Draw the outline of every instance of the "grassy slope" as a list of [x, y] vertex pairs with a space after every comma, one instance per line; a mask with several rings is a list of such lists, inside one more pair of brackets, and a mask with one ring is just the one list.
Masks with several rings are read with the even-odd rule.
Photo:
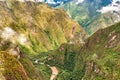
[[[60, 6], [59, 7], [63, 8], [71, 17], [72, 19], [78, 21], [79, 24], [83, 26], [82, 27], [86, 30], [87, 33], [91, 35], [92, 34], [98, 30], [102, 28], [108, 27], [109, 26], [115, 23], [113, 22], [118, 19], [114, 14], [110, 12], [106, 13], [103, 14], [99, 13], [96, 12], [96, 8], [94, 8], [100, 6], [96, 3], [98, 2], [92, 4], [92, 2], [90, 3], [85, 2], [81, 4], [78, 4], [78, 5], [74, 3], [74, 1], [67, 3]], [[91, 5], [95, 5], [95, 7], [93, 6]]]
[[57, 76], [56, 80], [70, 80], [71, 77], [76, 77], [77, 74], [78, 76], [80, 72], [78, 71], [79, 72], [74, 72], [74, 69], [76, 61], [76, 56], [79, 51], [79, 50], [81, 46], [80, 46], [81, 44], [76, 43], [78, 44], [62, 44], [58, 49], [51, 51], [50, 51], [46, 53], [41, 53], [41, 55], [37, 55], [34, 59], [33, 57], [33, 61], [36, 60], [38, 60], [39, 63], [44, 62], [45, 64], [45, 65], [37, 64], [34, 65], [44, 74], [46, 75], [42, 75], [45, 77], [45, 80], [49, 80], [49, 79], [51, 72], [49, 68], [48, 69], [46, 65], [48, 65], [52, 66], [56, 66], [59, 72], [58, 76]]
[[[37, 58], [41, 61], [45, 61], [47, 63], [45, 64], [54, 65], [58, 68], [59, 72], [59, 75], [57, 76], [57, 80], [82, 80], [80, 79], [91, 80], [89, 79], [94, 80], [118, 80], [120, 77], [120, 40], [120, 23], [118, 23], [116, 24], [104, 29], [101, 29], [99, 30], [86, 40], [86, 42], [83, 46], [79, 46], [79, 44], [65, 44], [60, 46], [60, 48], [54, 51], [52, 51], [48, 53], [46, 53], [48, 59], [44, 58], [45, 59]], [[46, 70], [48, 69], [45, 69], [46, 73], [47, 72]]]
[[90, 34], [92, 34], [98, 30], [102, 28], [105, 28], [112, 25], [116, 23], [115, 21], [119, 19], [116, 17], [117, 16], [110, 12], [106, 13], [97, 15], [89, 20], [88, 22], [87, 20], [85, 27], [86, 25], [86, 31]]
[[[36, 55], [40, 55], [40, 59], [45, 58], [41, 56], [44, 55], [46, 56], [47, 55], [43, 53], [43, 54], [40, 52], [46, 52], [57, 48], [62, 44], [71, 41], [75, 42], [76, 40], [70, 38], [70, 34], [73, 27], [74, 25], [75, 29], [73, 33], [73, 34], [78, 40], [83, 38], [85, 37], [81, 35], [86, 35], [84, 30], [79, 26], [77, 22], [71, 20], [68, 16], [63, 10], [59, 9], [53, 9], [44, 4], [40, 3], [36, 4], [32, 2], [28, 2], [24, 3], [18, 2], [13, 0], [13, 2], [9, 2], [9, 0], [5, 3], [6, 2], [0, 2], [0, 19], [1, 17], [0, 26], [0, 32], [4, 30], [5, 27], [8, 27], [13, 29], [16, 33], [15, 37], [21, 35], [19, 34], [23, 34], [26, 36], [27, 40], [27, 42], [23, 45], [20, 44], [16, 39], [16, 38], [14, 39], [14, 37], [9, 39], [6, 41], [2, 38], [0, 38], [0, 51], [7, 50], [10, 48], [12, 48], [12, 45], [18, 45], [18, 48], [19, 46], [21, 52], [24, 53], [21, 57], [19, 61], [20, 61], [23, 66], [28, 77], [33, 80], [49, 80], [50, 75], [51, 73], [50, 69], [46, 66], [42, 65], [35, 65], [38, 69], [38, 71], [37, 72], [34, 66], [28, 58], [24, 54], [25, 54], [30, 57]], [[11, 40], [16, 40], [14, 44], [11, 41]], [[55, 64], [51, 62], [50, 64]], [[15, 74], [10, 73], [13, 75]], [[60, 55], [62, 54], [57, 54]], [[1, 32], [0, 34], [1, 36]], [[10, 70], [9, 68], [8, 70]], [[20, 75], [22, 75], [21, 73]], [[80, 36], [77, 36], [78, 35]], [[36, 58], [35, 59], [36, 61]]]
[[71, 2], [70, 2], [60, 6], [59, 7], [64, 9], [66, 11], [68, 11], [66, 12], [70, 15], [68, 16], [71, 16], [72, 19], [74, 19], [79, 22], [79, 24], [83, 25], [82, 26], [83, 28], [86, 23], [84, 22], [89, 19], [88, 3], [87, 5], [87, 3], [81, 4], [78, 5], [73, 2], [75, 1]]
[[[45, 78], [43, 78], [43, 73], [40, 73], [43, 71], [40, 71], [34, 66], [32, 62], [26, 55], [22, 54], [20, 60], [19, 60], [23, 66], [27, 74], [31, 80], [45, 80]], [[40, 68], [40, 70], [41, 70], [41, 69]]]
[[[0, 7], [1, 11], [0, 12], [0, 16], [1, 20], [0, 27], [1, 31], [4, 27], [9, 27], [16, 31], [17, 32], [16, 35], [23, 34], [26, 36], [27, 40], [26, 44], [23, 46], [21, 46], [21, 51], [22, 49], [24, 53], [28, 53], [32, 55], [37, 54], [41, 52], [47, 52], [48, 50], [52, 50], [58, 48], [61, 44], [66, 43], [71, 40], [70, 36], [73, 26], [75, 26], [74, 34], [76, 38], [76, 35], [85, 35], [85, 31], [79, 26], [77, 22], [71, 20], [68, 16], [63, 10], [59, 9], [53, 9], [44, 4], [40, 3], [34, 4], [36, 3], [30, 2], [23, 3], [21, 2], [14, 1], [12, 2], [0, 2]], [[78, 37], [81, 38], [83, 37]]]
[[0, 54], [0, 63], [1, 61], [0, 65], [0, 69], [1, 75], [0, 80], [12, 80], [10, 79], [15, 80], [43, 80], [42, 74], [38, 71], [37, 70], [32, 63], [28, 58], [29, 57], [26, 57], [23, 53], [21, 56], [20, 60], [17, 59], [8, 53], [4, 51], [5, 52], [1, 51]]
[[[120, 23], [118, 23], [116, 24], [111, 26], [107, 28], [99, 30], [95, 33], [89, 38], [87, 40], [85, 45], [81, 48], [77, 58], [75, 70], [84, 70], [83, 72], [84, 74], [83, 77], [84, 75], [83, 79], [88, 80], [90, 79], [95, 80], [116, 80], [120, 78], [120, 66], [119, 68], [120, 62], [119, 63], [120, 59], [120, 44], [119, 46], [120, 42]], [[111, 39], [115, 36], [116, 36], [113, 40]]]
[[0, 52], [0, 60], [1, 62], [0, 69], [2, 73], [6, 80], [29, 80], [29, 78], [26, 73], [22, 65], [17, 59], [10, 55], [6, 52]]

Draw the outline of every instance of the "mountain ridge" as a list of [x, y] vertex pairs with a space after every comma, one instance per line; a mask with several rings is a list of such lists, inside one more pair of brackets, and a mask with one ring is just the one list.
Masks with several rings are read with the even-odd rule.
[[[80, 38], [80, 37], [76, 36], [77, 35], [81, 35], [81, 38], [81, 39], [85, 37], [82, 37], [82, 33], [84, 36], [85, 32], [82, 28], [80, 28], [77, 22], [71, 20], [65, 12], [61, 9], [53, 9], [44, 4], [40, 3], [36, 4], [33, 2], [28, 2], [24, 3], [16, 2], [10, 3], [8, 1], [7, 6], [5, 3], [1, 2], [1, 7], [0, 7], [2, 11], [0, 14], [1, 14], [1, 30], [4, 30], [2, 31], [1, 32], [1, 36], [4, 36], [3, 33], [8, 34], [6, 35], [10, 34], [9, 30], [13, 31], [10, 38], [11, 40], [15, 40], [11, 42], [16, 43], [16, 41], [17, 37], [18, 38], [17, 42], [21, 44], [19, 40], [23, 40], [22, 41], [28, 49], [31, 48], [28, 46], [33, 46], [40, 47], [41, 50], [32, 50], [38, 52], [38, 51], [42, 52], [50, 50], [57, 48], [60, 44], [65, 43], [69, 41], [73, 40], [73, 42], [76, 42], [72, 39], [72, 35], [75, 39], [75, 37], [78, 37], [78, 42]], [[74, 32], [72, 32], [72, 28], [74, 27]], [[2, 14], [5, 13], [3, 18]], [[13, 6], [10, 7], [11, 3]], [[46, 9], [48, 11], [43, 11]], [[36, 43], [38, 44], [40, 45], [36, 45]], [[51, 13], [50, 14], [50, 15], [47, 14]], [[7, 26], [6, 27], [2, 27], [5, 26]], [[8, 25], [9, 28], [7, 28]], [[11, 39], [12, 37], [13, 39]], [[35, 49], [34, 47], [33, 49]], [[43, 9], [40, 9], [41, 8]], [[9, 29], [10, 28], [12, 29]], [[9, 32], [6, 32], [7, 31]], [[16, 37], [13, 37], [14, 36]], [[4, 37], [3, 38], [4, 40]], [[40, 38], [41, 37], [43, 38]]]
[[[29, 79], [36, 80], [49, 80], [51, 75], [53, 75], [51, 69], [49, 68], [57, 68], [57, 76], [55, 76], [55, 79], [62, 80], [83, 80], [81, 79], [90, 80], [116, 80], [120, 78], [120, 42], [120, 22], [113, 24], [115, 25], [108, 26], [98, 30], [86, 39], [86, 33], [83, 28], [79, 26], [79, 24], [75, 21], [71, 20], [70, 18], [64, 10], [60, 9], [54, 9], [50, 7], [43, 3], [38, 3], [27, 1], [28, 2], [10, 1], [9, 0], [6, 2], [0, 2], [0, 19], [1, 17], [0, 24], [0, 76], [4, 80], [8, 79], [29, 80]], [[94, 20], [98, 21], [98, 24], [102, 22], [100, 16], [101, 17], [105, 19], [105, 21], [109, 20], [104, 17], [109, 17], [108, 13], [103, 15], [99, 15], [100, 17], [94, 18], [94, 19], [90, 21], [93, 22], [93, 25], [97, 24]], [[115, 19], [114, 15], [112, 18]], [[100, 28], [104, 26], [99, 26]]]
[[[71, 80], [69, 79], [75, 80], [79, 80], [83, 79], [87, 80], [91, 79], [92, 80], [109, 80], [107, 79], [115, 80], [119, 79], [120, 73], [119, 75], [119, 71], [120, 67], [119, 68], [120, 62], [119, 64], [120, 56], [120, 52], [119, 54], [120, 48], [120, 22], [119, 22], [115, 24], [103, 29], [101, 29], [96, 32], [90, 36], [90, 37], [85, 40], [85, 44], [82, 45], [82, 46], [75, 44], [71, 44], [73, 45], [67, 44], [61, 45], [61, 47], [57, 50], [49, 53], [53, 54], [49, 56], [52, 58], [50, 61], [48, 59], [48, 63], [51, 65], [55, 65], [59, 68], [60, 72], [58, 75], [57, 79], [62, 80], [63, 78], [66, 80]], [[53, 55], [54, 57], [51, 56]]]
[[[100, 1], [96, 0], [92, 1], [90, 0], [86, 1], [88, 0], [84, 0], [83, 2], [79, 4], [75, 4], [75, 1], [72, 1], [62, 5], [58, 6], [59, 8], [63, 8], [66, 12], [67, 10], [67, 12], [72, 19], [78, 21], [79, 24], [82, 25], [82, 26], [86, 31], [88, 34], [89, 35], [90, 35], [97, 31], [98, 29], [103, 28], [120, 21], [119, 7], [119, 3], [117, 3], [117, 0], [112, 0], [114, 1], [109, 0], [105, 1], [107, 0], [98, 0]], [[103, 2], [107, 1], [106, 2], [106, 3]], [[103, 11], [105, 10], [106, 12]]]
[[[6, 66], [8, 66], [9, 67], [5, 69], [6, 74], [0, 72], [0, 76], [2, 76], [3, 80], [5, 77], [5, 80], [8, 78], [20, 80], [22, 79], [25, 80], [33, 79], [31, 80], [43, 80], [50, 79], [51, 72], [49, 67], [45, 65], [35, 64], [36, 58], [37, 60], [36, 56], [40, 55], [40, 60], [45, 58], [49, 55], [47, 54], [46, 56], [46, 52], [57, 49], [61, 44], [68, 43], [72, 44], [84, 42], [85, 36], [86, 38], [86, 33], [83, 28], [79, 26], [79, 25], [76, 21], [72, 21], [68, 15], [66, 14], [64, 10], [60, 9], [54, 9], [50, 7], [43, 3], [37, 3], [28, 1], [26, 2], [22, 2], [13, 0], [13, 1], [7, 0], [9, 1], [0, 1], [0, 19], [1, 17], [0, 24], [0, 58], [1, 58], [1, 54], [3, 50], [4, 51], [7, 57], [12, 57], [9, 59], [5, 58], [8, 62], [5, 62]], [[25, 77], [23, 73], [19, 72], [23, 70], [25, 74], [28, 74]], [[2, 69], [1, 66], [1, 62], [0, 65], [0, 70]], [[3, 59], [0, 59], [0, 62], [3, 60]], [[18, 68], [21, 67], [22, 66], [21, 70]], [[20, 64], [15, 63], [16, 61]], [[13, 62], [11, 61], [10, 60], [10, 59], [13, 60]], [[12, 64], [13, 66], [13, 67], [11, 66]], [[4, 65], [3, 68], [5, 68]], [[19, 67], [15, 67], [18, 66], [20, 66]], [[13, 76], [8, 76], [11, 75]], [[11, 70], [12, 68], [12, 72]], [[7, 72], [8, 70], [8, 74]], [[16, 72], [16, 76], [15, 74]], [[22, 76], [23, 74], [23, 78]]]

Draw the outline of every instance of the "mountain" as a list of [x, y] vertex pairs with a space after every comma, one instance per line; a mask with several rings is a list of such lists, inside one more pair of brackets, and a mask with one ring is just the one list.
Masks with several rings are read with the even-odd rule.
[[[24, 3], [16, 1], [11, 2], [7, 1], [8, 2], [0, 2], [0, 10], [1, 8], [0, 15], [1, 19], [0, 26], [1, 31], [0, 32], [1, 37], [3, 44], [3, 46], [5, 42], [9, 42], [16, 45], [16, 43], [21, 45], [21, 49], [25, 49], [25, 53], [27, 51], [31, 51], [26, 53], [28, 53], [34, 55], [37, 53], [44, 52], [58, 48], [61, 44], [69, 42], [73, 42], [73, 43], [78, 41], [79, 42], [83, 40], [86, 34], [84, 30], [85, 29], [82, 29], [77, 22], [71, 20], [67, 14], [61, 9], [53, 9], [44, 4], [40, 3], [37, 4], [33, 2], [26, 2]], [[74, 39], [77, 38], [77, 40]], [[80, 36], [77, 36], [78, 35]]]
[[[39, 73], [35, 68], [32, 63], [28, 58], [23, 56], [25, 54], [22, 55], [20, 60], [16, 59], [14, 56], [10, 55], [11, 54], [5, 51], [1, 51], [0, 54], [0, 80], [30, 80], [28, 79], [37, 80], [43, 80], [42, 75], [39, 74]], [[26, 61], [23, 61], [24, 60]]]
[[108, 80], [113, 79], [111, 80], [116, 80], [120, 78], [119, 75], [120, 77], [119, 71], [120, 67], [118, 66], [120, 65], [119, 61], [120, 53], [119, 55], [120, 49], [120, 23], [116, 23], [118, 24], [115, 24], [107, 28], [103, 29], [101, 29], [99, 30], [86, 40], [86, 44], [81, 48], [79, 54], [77, 55], [77, 59], [76, 63], [75, 70], [81, 70], [85, 71], [83, 72], [84, 74], [82, 78], [86, 80], [88, 79], [101, 80]]
[[62, 8], [69, 12], [72, 18], [76, 19], [76, 18], [79, 14], [81, 18], [82, 16], [81, 20], [82, 18], [85, 19], [83, 18], [87, 19], [85, 18], [91, 18], [97, 14], [99, 13], [96, 11], [104, 7], [105, 6], [106, 6], [112, 3], [111, 0], [83, 0], [83, 2], [79, 3], [79, 0], [74, 0], [72, 1], [67, 3], [60, 6]]
[[47, 4], [52, 7], [54, 7], [58, 6], [62, 4], [64, 4], [73, 0], [17, 0], [19, 1], [23, 1], [21, 2], [25, 1], [23, 2], [28, 1], [39, 2], [43, 2]]
[[47, 57], [52, 59], [46, 61], [47, 65], [48, 64], [57, 66], [60, 72], [57, 77], [58, 80], [83, 80], [81, 79], [86, 80], [119, 80], [120, 76], [119, 72], [120, 68], [120, 48], [120, 23], [117, 23], [104, 29], [101, 29], [96, 32], [87, 39], [85, 40], [85, 44], [81, 45], [81, 46], [78, 44], [67, 44], [61, 45], [59, 49], [55, 51], [49, 53], [53, 54], [49, 56]]
[[120, 17], [119, 11], [120, 7], [119, 0], [85, 0], [81, 3], [77, 3], [79, 2], [76, 0], [77, 1], [72, 1], [65, 4], [59, 6], [59, 7], [64, 9], [69, 15], [70, 17], [71, 15], [71, 18], [79, 22], [79, 24], [89, 33], [87, 34], [92, 34], [96, 31], [101, 28], [103, 28], [107, 26], [111, 26], [110, 25], [115, 23], [119, 21], [120, 21], [119, 15]]
[[[13, 79], [11, 80], [17, 79], [18, 80], [22, 79], [23, 80], [27, 80], [28, 78], [28, 77], [23, 67], [19, 61], [12, 56], [5, 52], [1, 52], [0, 55], [0, 61], [2, 64], [0, 67], [0, 79], [2, 80], [6, 80]], [[11, 65], [14, 63], [16, 65]]]
[[59, 6], [59, 5], [64, 4], [73, 0], [44, 0], [45, 4], [46, 3], [50, 6], [54, 7]]
[[[84, 2], [89, 3], [96, 1], [95, 0], [94, 1], [90, 0], [38, 0], [38, 2], [44, 2], [48, 4], [53, 7], [59, 6], [60, 5], [65, 4], [69, 2], [73, 1], [77, 4], [84, 3]], [[98, 3], [99, 2], [100, 4], [98, 5], [105, 6], [111, 3], [113, 1], [111, 0], [104, 0], [102, 1], [100, 0], [95, 2]]]
[[[120, 24], [118, 16], [119, 16], [119, 11], [112, 9], [112, 11], [110, 10], [109, 14], [105, 12], [105, 13], [100, 12], [104, 8], [98, 9], [102, 6], [97, 4], [100, 2], [89, 0], [88, 2], [94, 2], [91, 4], [87, 4], [85, 5], [81, 4], [86, 2], [82, 0], [76, 0], [77, 3], [74, 5], [72, 9], [79, 9], [75, 6], [78, 5], [83, 5], [85, 7], [79, 7], [80, 10], [83, 10], [83, 14], [79, 18], [89, 19], [85, 24], [90, 26], [90, 31], [89, 29], [91, 35], [86, 39], [86, 33], [82, 27], [75, 21], [71, 19], [65, 11], [61, 9], [52, 8], [43, 3], [39, 2], [24, 1], [24, 2], [12, 0], [8, 0], [4, 1], [0, 1], [0, 80], [55, 80], [53, 79], [60, 80], [120, 80]], [[110, 5], [106, 2], [104, 7], [115, 6]], [[84, 12], [84, 10], [90, 12], [92, 13], [88, 13]], [[94, 3], [97, 7], [92, 7]], [[105, 23], [108, 23], [112, 26], [109, 26]], [[86, 5], [87, 6], [91, 7], [86, 9]], [[83, 16], [87, 14], [87, 17]], [[110, 4], [111, 4], [115, 4], [112, 2]], [[96, 10], [99, 12], [94, 12]], [[103, 26], [103, 24], [106, 25], [107, 26]], [[97, 31], [93, 33], [96, 29]], [[93, 8], [93, 12], [92, 11]]]
[[[113, 12], [109, 12], [101, 14], [98, 15], [94, 17], [90, 20], [88, 22], [87, 21], [85, 25], [86, 27], [87, 25], [86, 30], [89, 34], [91, 34], [102, 28], [105, 28], [114, 24], [120, 21], [120, 12], [118, 11], [119, 12], [114, 11]], [[95, 25], [95, 26], [94, 27], [94, 25]]]
[[39, 56], [40, 60], [42, 59], [46, 59], [47, 55], [48, 56], [47, 52], [49, 52], [52, 50], [56, 50], [61, 45], [66, 43], [73, 44], [79, 43], [79, 44], [83, 43], [86, 36], [86, 33], [83, 28], [79, 26], [79, 24], [75, 21], [71, 20], [69, 16], [66, 14], [64, 10], [60, 9], [54, 9], [50, 7], [43, 3], [38, 2], [38, 3], [28, 1], [24, 2], [17, 1], [13, 0], [7, 0], [5, 1], [0, 1], [0, 79], [5, 80], [11, 79], [14, 80], [49, 80], [52, 73], [51, 72], [50, 67], [46, 66], [46, 64], [40, 65], [35, 63], [37, 59], [36, 56], [40, 55]]

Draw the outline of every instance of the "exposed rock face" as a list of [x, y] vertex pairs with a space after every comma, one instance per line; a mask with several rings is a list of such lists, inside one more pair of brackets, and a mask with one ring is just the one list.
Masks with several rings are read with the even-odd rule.
[[85, 80], [86, 80], [89, 75], [89, 79], [92, 80], [93, 80], [95, 75], [94, 74], [100, 75], [101, 77], [105, 77], [104, 74], [98, 66], [98, 65], [93, 62], [93, 61], [89, 61], [85, 63], [85, 73], [82, 79]]
[[110, 33], [108, 37], [108, 40], [105, 46], [107, 48], [111, 48], [117, 46], [117, 45], [119, 41], [119, 36], [120, 38], [119, 34], [115, 33], [115, 31], [114, 31]]

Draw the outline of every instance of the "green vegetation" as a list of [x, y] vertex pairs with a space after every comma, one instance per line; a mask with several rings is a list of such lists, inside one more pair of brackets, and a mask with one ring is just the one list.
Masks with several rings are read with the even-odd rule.
[[[47, 51], [56, 49], [62, 44], [72, 40], [70, 35], [71, 35], [72, 28], [75, 27], [75, 29], [73, 34], [75, 39], [78, 36], [74, 36], [77, 34], [82, 36], [78, 38], [84, 39], [81, 37], [83, 37], [82, 34], [85, 36], [86, 34], [84, 30], [79, 26], [77, 22], [71, 20], [67, 14], [61, 9], [53, 9], [42, 3], [37, 3], [37, 6], [34, 2], [30, 2], [28, 1], [24, 3], [18, 1], [14, 1], [14, 0], [12, 1], [7, 1], [6, 3], [0, 2], [0, 11], [1, 9], [0, 15], [2, 23], [0, 25], [0, 29], [3, 30], [4, 30], [4, 28], [8, 27], [15, 31], [16, 33], [14, 37], [11, 39], [8, 40], [13, 40], [15, 40], [18, 45], [18, 43], [21, 44], [15, 39], [14, 39], [15, 37], [18, 38], [22, 34], [24, 34], [25, 38], [27, 39], [23, 46], [22, 44], [21, 47], [21, 49], [24, 53], [32, 55], [36, 55], [39, 53], [43, 52], [47, 52]], [[12, 6], [11, 5], [13, 6], [9, 8], [8, 6]]]
[[100, 14], [102, 13], [97, 12], [97, 11], [101, 6], [101, 4], [99, 4], [103, 1], [96, 1], [98, 0], [90, 1], [89, 0], [84, 2], [81, 4], [76, 4], [76, 1], [73, 0], [73, 1], [67, 3], [62, 5], [58, 6], [59, 8], [63, 8], [69, 15], [72, 19], [76, 21], [85, 29], [88, 34], [89, 35], [93, 34], [93, 33], [102, 28], [104, 28], [110, 26], [115, 23], [116, 19], [117, 21], [118, 19], [115, 14], [111, 12]]
[[[62, 72], [65, 69], [72, 72], [75, 65], [74, 63], [75, 61], [76, 49], [74, 44], [74, 47], [65, 45], [66, 49], [62, 53], [62, 54], [56, 49], [58, 48], [63, 44], [70, 42], [77, 43], [80, 39], [82, 40], [85, 38], [86, 34], [83, 28], [81, 28], [77, 22], [71, 20], [64, 10], [60, 9], [53, 9], [42, 3], [37, 3], [26, 1], [28, 2], [23, 3], [18, 1], [12, 0], [8, 0], [4, 2], [0, 1], [0, 16], [1, 20], [0, 25], [0, 51], [5, 51], [6, 56], [10, 56], [9, 60], [5, 59], [5, 64], [4, 68], [5, 68], [4, 76], [7, 80], [9, 78], [13, 80], [15, 79], [18, 80], [49, 80], [51, 73], [51, 71], [47, 64], [51, 65], [56, 65], [61, 68]], [[17, 55], [15, 59], [13, 55], [9, 55], [7, 52], [11, 49], [16, 52], [17, 49]], [[40, 60], [40, 62], [45, 62], [45, 64], [44, 65], [36, 64], [35, 63], [36, 58]], [[72, 63], [71, 60], [73, 57], [74, 61]], [[70, 68], [67, 64], [71, 63]], [[73, 52], [72, 49], [73, 47], [75, 50]], [[54, 58], [50, 60], [51, 57], [55, 57]], [[59, 60], [63, 60], [63, 63], [60, 61]], [[68, 48], [71, 48], [70, 52]], [[0, 78], [1, 76], [1, 71], [0, 73]], [[73, 35], [73, 38], [70, 36]], [[61, 59], [58, 57], [61, 56]], [[9, 54], [13, 54], [15, 53], [11, 53]], [[18, 56], [20, 56], [19, 60]], [[14, 68], [14, 64], [15, 62], [15, 66]], [[7, 63], [10, 62], [10, 64]], [[5, 36], [8, 35], [10, 36]]]
[[[50, 51], [46, 53], [41, 53], [41, 54], [34, 57], [33, 60], [33, 61], [38, 60], [39, 63], [40, 63], [44, 62], [45, 64], [35, 64], [36, 68], [37, 66], [43, 74], [47, 74], [47, 75], [43, 75], [45, 78], [43, 79], [48, 80], [49, 80], [49, 79], [51, 73], [50, 69], [46, 67], [48, 66], [45, 65], [56, 66], [59, 72], [58, 76], [57, 76], [56, 80], [68, 80], [72, 79], [74, 80], [78, 79], [83, 76], [84, 72], [85, 71], [74, 71], [75, 63], [76, 63], [75, 59], [76, 61], [76, 56], [78, 52], [80, 47], [81, 47], [80, 44], [63, 44], [56, 50]], [[82, 74], [80, 75], [79, 76], [80, 77], [75, 77], [78, 75], [75, 74]], [[46, 76], [48, 75], [49, 75], [49, 76]]]
[[[54, 66], [57, 66], [59, 73], [56, 80], [79, 80], [83, 79], [88, 80], [90, 79], [95, 80], [116, 80], [120, 78], [120, 66], [119, 68], [120, 62], [119, 64], [120, 58], [120, 43], [119, 45], [120, 41], [120, 23], [115, 24], [107, 28], [99, 30], [86, 40], [85, 44], [82, 46], [76, 46], [81, 44], [64, 44], [60, 46], [57, 50], [46, 53], [47, 56], [48, 57], [42, 60], [46, 62], [44, 63], [47, 64]], [[44, 71], [47, 72], [47, 69]]]
[[29, 78], [26, 73], [22, 65], [17, 59], [10, 55], [6, 52], [0, 52], [0, 59], [1, 63], [0, 67], [1, 65], [3, 69], [2, 73], [3, 75], [6, 79], [7, 80], [12, 79], [13, 80], [17, 79], [15, 80], [29, 80]]
[[43, 73], [42, 75], [40, 70], [39, 72], [37, 68], [35, 68], [35, 67], [31, 61], [30, 59], [29, 61], [29, 58], [23, 54], [22, 53], [20, 60], [19, 60], [23, 66], [27, 74], [31, 80], [44, 80], [43, 75], [42, 77]]
[[[119, 51], [115, 49], [120, 45], [118, 45], [120, 38], [119, 39], [120, 33], [120, 23], [116, 23], [118, 24], [113, 25], [110, 27], [100, 30], [95, 33], [89, 38], [86, 40], [86, 44], [81, 48], [77, 58], [75, 69], [76, 70], [81, 70], [82, 66], [85, 65], [85, 74], [83, 78], [83, 79], [87, 80], [91, 79], [96, 80], [115, 80], [119, 79], [120, 76], [119, 71], [120, 67], [119, 66], [120, 62], [119, 64], [119, 60], [120, 54], [119, 56]], [[113, 38], [115, 35], [116, 37], [113, 40]]]
[[39, 71], [40, 72], [41, 72], [43, 79], [40, 80], [49, 80], [52, 73], [49, 67], [43, 64], [34, 64], [35, 66]]
[[[116, 80], [120, 79], [120, 23], [118, 23], [107, 28], [99, 30], [87, 39], [86, 38], [85, 43], [81, 44], [84, 39], [86, 35], [84, 30], [79, 26], [77, 22], [72, 21], [64, 11], [60, 9], [53, 9], [44, 4], [40, 3], [27, 2], [23, 3], [15, 1], [11, 3], [6, 5], [6, 3], [0, 2], [0, 16], [2, 20], [1, 25], [0, 23], [0, 52], [1, 50], [0, 57], [0, 77], [7, 79], [6, 80], [10, 79], [15, 80], [49, 80], [52, 73], [49, 66], [48, 65], [57, 67], [59, 73], [56, 78], [56, 80], [82, 80], [80, 79], [89, 80]], [[8, 39], [4, 39], [3, 35], [1, 32], [6, 30], [3, 28], [8, 27], [14, 31], [15, 31], [15, 35], [12, 36]], [[98, 17], [94, 17], [91, 21], [86, 24], [89, 25], [92, 23], [97, 23], [93, 21], [99, 18]], [[11, 52], [12, 53], [8, 53], [10, 49], [14, 50], [15, 53], [17, 49], [17, 55]], [[22, 37], [23, 40], [22, 40], [18, 37]], [[75, 5], [73, 8], [77, 9], [76, 8]], [[82, 10], [84, 9], [80, 8], [78, 9]], [[73, 14], [72, 17], [76, 17]], [[21, 41], [22, 41], [24, 42], [22, 45]], [[107, 18], [104, 19], [109, 21]], [[83, 17], [87, 18], [86, 16]], [[102, 15], [97, 15], [100, 16]], [[20, 35], [23, 34], [25, 35]], [[73, 37], [70, 36], [72, 35]], [[14, 55], [9, 55], [12, 54]], [[25, 38], [25, 42], [24, 41]]]

